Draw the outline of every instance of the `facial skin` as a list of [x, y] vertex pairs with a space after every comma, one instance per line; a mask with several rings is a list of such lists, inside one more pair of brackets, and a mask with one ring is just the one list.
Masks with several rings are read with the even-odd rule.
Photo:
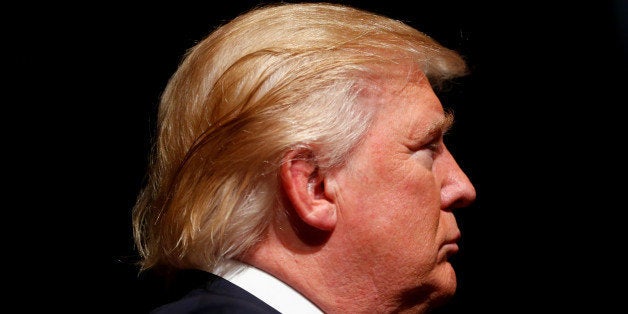
[[334, 233], [343, 234], [345, 245], [349, 248], [346, 262], [355, 266], [354, 272], [364, 274], [357, 280], [362, 280], [365, 287], [378, 295], [380, 304], [395, 307], [412, 307], [413, 303], [425, 301], [416, 298], [420, 295], [426, 295], [435, 302], [454, 294], [456, 287], [456, 275], [447, 258], [457, 252], [460, 233], [452, 209], [469, 205], [475, 198], [474, 188], [443, 143], [443, 134], [452, 122], [444, 113], [441, 103], [433, 92], [426, 78], [422, 76], [409, 84], [406, 77], [385, 82], [382, 90], [364, 100], [379, 108], [374, 125], [345, 168], [335, 174], [338, 223]]
[[296, 289], [327, 313], [352, 313], [425, 312], [453, 295], [456, 289], [456, 275], [447, 258], [457, 252], [460, 233], [452, 210], [469, 205], [475, 198], [475, 189], [443, 143], [443, 135], [451, 122], [425, 76], [419, 73], [409, 77], [406, 72], [381, 79], [361, 95], [360, 103], [376, 110], [374, 123], [361, 143], [356, 147], [345, 166], [329, 173], [320, 174], [311, 162], [296, 155], [288, 158], [282, 167], [282, 182], [294, 214], [280, 217], [271, 227], [266, 238], [246, 257], [245, 261], [272, 274]]

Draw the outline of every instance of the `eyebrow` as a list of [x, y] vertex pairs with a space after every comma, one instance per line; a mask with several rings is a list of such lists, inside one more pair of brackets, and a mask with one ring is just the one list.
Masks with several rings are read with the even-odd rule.
[[438, 134], [443, 135], [447, 133], [452, 127], [454, 123], [454, 114], [450, 111], [445, 111], [443, 118], [430, 125], [426, 133], [429, 137], [430, 136]]
[[453, 112], [449, 111], [445, 111], [443, 116], [432, 122], [426, 127], [421, 128], [416, 124], [414, 130], [410, 131], [410, 133], [408, 137], [413, 143], [431, 141], [437, 138], [444, 136], [452, 127], [454, 123], [454, 117]]

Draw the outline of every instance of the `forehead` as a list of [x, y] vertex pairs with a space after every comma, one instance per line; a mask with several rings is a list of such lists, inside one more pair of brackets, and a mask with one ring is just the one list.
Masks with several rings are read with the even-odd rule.
[[436, 125], [440, 125], [446, 119], [443, 108], [431, 85], [426, 76], [419, 72], [396, 72], [389, 75], [379, 77], [360, 95], [361, 101], [375, 111], [376, 119], [381, 123], [375, 123], [381, 127], [402, 130], [415, 136], [432, 131]]

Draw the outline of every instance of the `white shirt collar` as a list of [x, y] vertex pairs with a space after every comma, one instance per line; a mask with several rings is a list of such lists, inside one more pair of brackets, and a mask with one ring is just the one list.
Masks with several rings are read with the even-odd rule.
[[273, 276], [253, 266], [234, 260], [227, 260], [220, 264], [214, 269], [213, 273], [220, 276], [247, 291], [282, 313], [322, 314], [323, 312], [310, 301], [294, 289]]

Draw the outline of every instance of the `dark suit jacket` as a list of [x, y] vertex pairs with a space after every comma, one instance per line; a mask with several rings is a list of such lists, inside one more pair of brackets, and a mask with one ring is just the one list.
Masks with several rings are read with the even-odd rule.
[[209, 274], [207, 282], [203, 287], [192, 290], [183, 297], [175, 301], [161, 306], [150, 312], [153, 314], [207, 313], [269, 313], [278, 314], [279, 312], [250, 293], [234, 284], [220, 277], [213, 274]]

